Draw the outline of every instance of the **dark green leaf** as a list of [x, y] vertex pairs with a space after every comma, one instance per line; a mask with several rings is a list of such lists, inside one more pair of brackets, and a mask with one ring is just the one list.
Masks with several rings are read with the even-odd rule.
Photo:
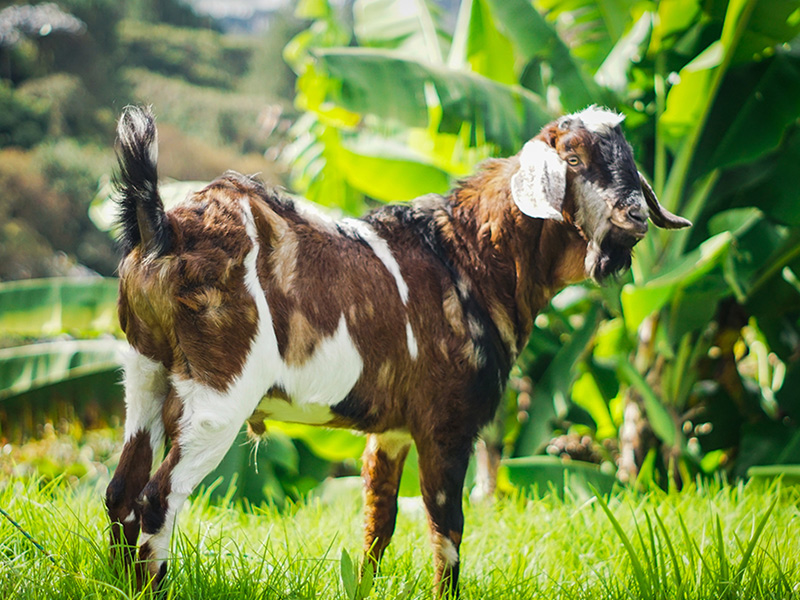
[[569, 49], [559, 36], [552, 25], [538, 12], [528, 0], [486, 0], [501, 28], [512, 41], [526, 63], [535, 60], [546, 60], [552, 68], [554, 82], [561, 92], [560, 100], [566, 110], [571, 111], [580, 110], [590, 104], [607, 101], [600, 89], [588, 75], [583, 72], [579, 61], [572, 57]]
[[699, 145], [693, 173], [698, 176], [712, 169], [749, 162], [777, 148], [784, 136], [786, 128], [800, 117], [800, 58], [790, 53], [780, 52], [775, 56], [757, 63], [751, 63], [729, 70], [722, 84]]

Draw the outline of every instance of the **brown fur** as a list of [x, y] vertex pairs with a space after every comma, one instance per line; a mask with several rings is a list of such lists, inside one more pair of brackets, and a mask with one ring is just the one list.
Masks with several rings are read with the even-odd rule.
[[365, 504], [365, 532], [364, 551], [375, 563], [379, 562], [392, 537], [396, 523], [398, 490], [404, 462], [408, 454], [409, 446], [400, 449], [396, 455], [391, 455], [379, 447], [373, 448], [368, 444], [362, 457], [362, 474], [365, 484], [364, 492]]

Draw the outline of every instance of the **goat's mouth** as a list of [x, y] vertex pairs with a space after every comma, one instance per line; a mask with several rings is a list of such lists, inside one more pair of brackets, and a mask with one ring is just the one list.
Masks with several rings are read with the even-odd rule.
[[648, 224], [646, 220], [619, 219], [611, 217], [610, 221], [612, 225], [611, 231], [618, 230], [622, 234], [618, 237], [626, 236], [632, 238], [631, 247], [642, 238], [644, 238], [648, 230]]
[[599, 283], [611, 276], [615, 275], [630, 268], [632, 259], [632, 250], [635, 245], [645, 234], [640, 231], [632, 231], [628, 228], [611, 227], [598, 246], [594, 243], [593, 261], [589, 269], [590, 275]]

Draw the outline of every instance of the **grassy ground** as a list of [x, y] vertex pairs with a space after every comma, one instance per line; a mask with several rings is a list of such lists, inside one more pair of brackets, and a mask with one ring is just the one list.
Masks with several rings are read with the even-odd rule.
[[[622, 599], [800, 598], [800, 524], [797, 489], [749, 485], [734, 487], [712, 485], [671, 494], [623, 492], [606, 501], [596, 499], [508, 498], [490, 505], [468, 506], [462, 554], [462, 597], [466, 599]], [[212, 506], [201, 495], [182, 512], [173, 545], [177, 554], [163, 598], [184, 599], [307, 598], [330, 599], [347, 598], [342, 581], [342, 551], [356, 558], [360, 551], [361, 499], [355, 489], [328, 503], [313, 499], [281, 514], [268, 509], [243, 510], [235, 506]], [[109, 566], [107, 558], [107, 525], [102, 506], [102, 485], [77, 487], [58, 481], [43, 486], [24, 479], [8, 479], [0, 484], [0, 504], [49, 554], [49, 558], [7, 520], [0, 518], [0, 597], [24, 599], [61, 598], [136, 598], [133, 583]], [[376, 598], [428, 598], [432, 570], [425, 521], [418, 504], [402, 507], [395, 536], [370, 596]]]

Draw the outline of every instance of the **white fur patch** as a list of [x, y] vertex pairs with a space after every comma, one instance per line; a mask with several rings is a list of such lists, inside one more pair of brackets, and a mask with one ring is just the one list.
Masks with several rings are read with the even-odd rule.
[[446, 494], [444, 491], [439, 491], [436, 496], [436, 503], [439, 507], [443, 507], [446, 503], [447, 499]]
[[353, 387], [359, 378], [363, 368], [363, 361], [348, 331], [344, 315], [341, 315], [337, 329], [333, 336], [320, 342], [309, 359], [300, 366], [287, 366], [281, 361], [276, 383], [280, 385], [294, 401], [301, 405], [312, 404], [331, 406], [341, 401]]
[[403, 277], [399, 266], [386, 240], [380, 237], [374, 229], [367, 223], [361, 220], [348, 218], [341, 222], [348, 227], [368, 243], [375, 254], [381, 261], [395, 280], [403, 304], [406, 305], [408, 301], [409, 291], [408, 287]]
[[581, 111], [574, 113], [568, 117], [580, 119], [587, 130], [596, 133], [606, 133], [621, 123], [625, 118], [625, 116], [609, 110], [592, 105]]
[[407, 344], [411, 358], [416, 359], [418, 355], [418, 345], [411, 326], [411, 323], [407, 321], [406, 326]]
[[126, 411], [125, 428], [125, 441], [127, 442], [140, 431], [149, 432], [151, 445], [155, 456], [163, 441], [164, 435], [164, 428], [161, 416], [163, 404], [168, 391], [168, 380], [166, 371], [163, 365], [146, 357], [131, 347], [123, 356]]
[[129, 514], [121, 521], [124, 523], [131, 523], [136, 519], [136, 515], [134, 511], [132, 509]]
[[437, 534], [436, 546], [439, 554], [448, 566], [453, 566], [459, 563], [459, 553], [452, 541], [448, 538]]

